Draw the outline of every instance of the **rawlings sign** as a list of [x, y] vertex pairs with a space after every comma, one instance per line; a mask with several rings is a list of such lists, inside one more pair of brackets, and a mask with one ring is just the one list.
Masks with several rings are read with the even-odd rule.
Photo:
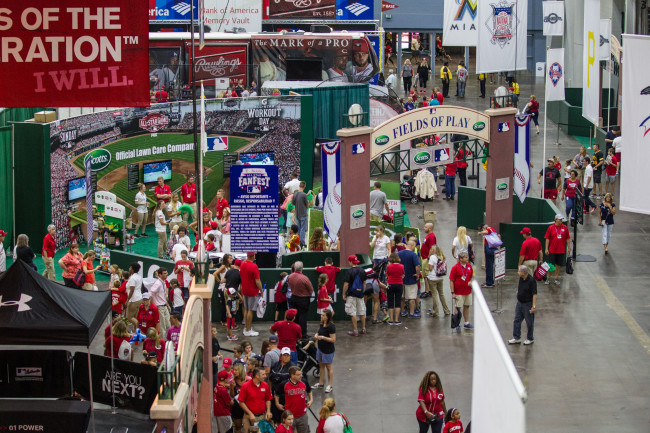
[[147, 3], [123, 0], [26, 0], [7, 3], [0, 10], [0, 107], [19, 107], [122, 106], [149, 106], [147, 67], [148, 35]]

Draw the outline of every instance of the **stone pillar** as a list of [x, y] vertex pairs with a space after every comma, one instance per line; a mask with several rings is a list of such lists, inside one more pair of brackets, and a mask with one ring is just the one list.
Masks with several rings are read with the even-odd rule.
[[[486, 212], [485, 223], [494, 228], [498, 228], [500, 223], [508, 223], [512, 222], [514, 158], [515, 146], [515, 115], [517, 110], [513, 108], [486, 109], [485, 114], [490, 116], [490, 127], [489, 156], [487, 164]], [[495, 199], [497, 193], [503, 192], [497, 187], [505, 182], [507, 184], [508, 198], [499, 200]], [[510, 123], [507, 131], [499, 132], [499, 124]]]
[[[370, 141], [373, 128], [364, 126], [353, 128], [346, 128], [336, 131], [341, 141], [341, 196], [342, 194], [340, 241], [340, 260], [341, 266], [347, 266], [347, 257], [352, 254], [369, 254], [369, 229], [370, 225], [369, 214], [370, 170]], [[353, 154], [353, 148], [355, 143], [365, 143], [365, 152]], [[360, 228], [351, 229], [351, 224], [364, 225]], [[363, 215], [357, 210], [362, 209]]]

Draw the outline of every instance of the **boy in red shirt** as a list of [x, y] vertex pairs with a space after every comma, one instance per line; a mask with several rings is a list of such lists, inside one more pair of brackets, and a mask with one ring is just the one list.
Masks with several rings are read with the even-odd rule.
[[188, 260], [188, 254], [186, 250], [181, 250], [181, 259], [176, 262], [173, 273], [177, 274], [177, 279], [183, 293], [183, 296], [186, 300], [189, 296], [189, 287], [191, 283], [192, 279], [192, 270], [194, 269], [194, 265], [192, 261]]
[[298, 233], [299, 229], [297, 225], [293, 224], [290, 229], [290, 239], [288, 243], [287, 242], [287, 246], [290, 252], [293, 252], [300, 251], [301, 248], [300, 243], [300, 237]]
[[456, 163], [450, 163], [445, 166], [445, 189], [446, 187], [445, 195], [446, 195], [444, 199], [449, 200], [455, 200], [455, 184], [457, 165]]
[[[462, 308], [463, 317], [465, 321], [464, 326], [465, 329], [473, 329], [473, 325], [469, 321], [469, 308], [472, 304], [472, 289], [470, 284], [474, 276], [474, 270], [469, 262], [468, 252], [462, 252], [458, 254], [459, 260], [452, 268], [449, 276], [451, 293], [454, 304], [458, 309]], [[460, 331], [460, 323], [455, 330]]]
[[214, 388], [213, 395], [213, 411], [216, 423], [216, 433], [226, 433], [231, 430], [232, 426], [231, 412], [231, 408], [233, 404], [233, 400], [230, 396], [229, 390], [227, 383], [230, 375], [227, 370], [223, 370], [218, 373], [218, 381]]
[[342, 271], [339, 267], [333, 266], [333, 261], [331, 257], [327, 257], [325, 260], [325, 266], [320, 266], [315, 269], [318, 273], [326, 274], [328, 278], [326, 285], [327, 290], [327, 294], [331, 296], [335, 294], [337, 287], [335, 283], [336, 275]]
[[[563, 218], [561, 214], [556, 214], [555, 219], [555, 223], [548, 228], [545, 237], [545, 252], [547, 256], [549, 256], [548, 262], [554, 264], [556, 268], [554, 274], [554, 284], [560, 285], [559, 276], [560, 267], [565, 266], [565, 253], [568, 253], [571, 239], [569, 230], [567, 226], [563, 224]], [[545, 284], [549, 284], [551, 280], [547, 279]]]
[[149, 292], [142, 294], [143, 299], [143, 303], [140, 305], [137, 316], [137, 320], [139, 325], [139, 328], [142, 333], [146, 335], [148, 329], [152, 327], [156, 329], [159, 333], [159, 324], [160, 322], [158, 308], [151, 303], [150, 294]]
[[606, 174], [605, 179], [605, 189], [604, 193], [607, 194], [609, 191], [609, 187], [611, 184], [611, 194], [615, 193], [616, 176], [619, 170], [620, 165], [620, 161], [615, 155], [614, 148], [608, 148], [608, 154], [605, 159], [605, 170]]

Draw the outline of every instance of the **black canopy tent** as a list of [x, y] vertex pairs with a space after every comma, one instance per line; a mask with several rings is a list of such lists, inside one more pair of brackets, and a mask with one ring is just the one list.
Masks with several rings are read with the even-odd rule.
[[[88, 347], [89, 369], [89, 379], [91, 375], [90, 368], [90, 345], [111, 310], [111, 295], [110, 291], [93, 292], [69, 288], [47, 279], [39, 274], [19, 259], [5, 272], [0, 277], [0, 345], [31, 345], [84, 346]], [[92, 387], [91, 389], [91, 406], [92, 404]]]

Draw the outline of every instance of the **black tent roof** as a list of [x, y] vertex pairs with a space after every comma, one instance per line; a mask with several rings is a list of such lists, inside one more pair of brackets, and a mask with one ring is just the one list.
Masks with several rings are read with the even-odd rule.
[[106, 319], [111, 309], [111, 295], [109, 291], [95, 292], [69, 288], [47, 279], [39, 274], [19, 259], [4, 273], [0, 276], [0, 344], [9, 345], [47, 345], [90, 346], [92, 340]]

